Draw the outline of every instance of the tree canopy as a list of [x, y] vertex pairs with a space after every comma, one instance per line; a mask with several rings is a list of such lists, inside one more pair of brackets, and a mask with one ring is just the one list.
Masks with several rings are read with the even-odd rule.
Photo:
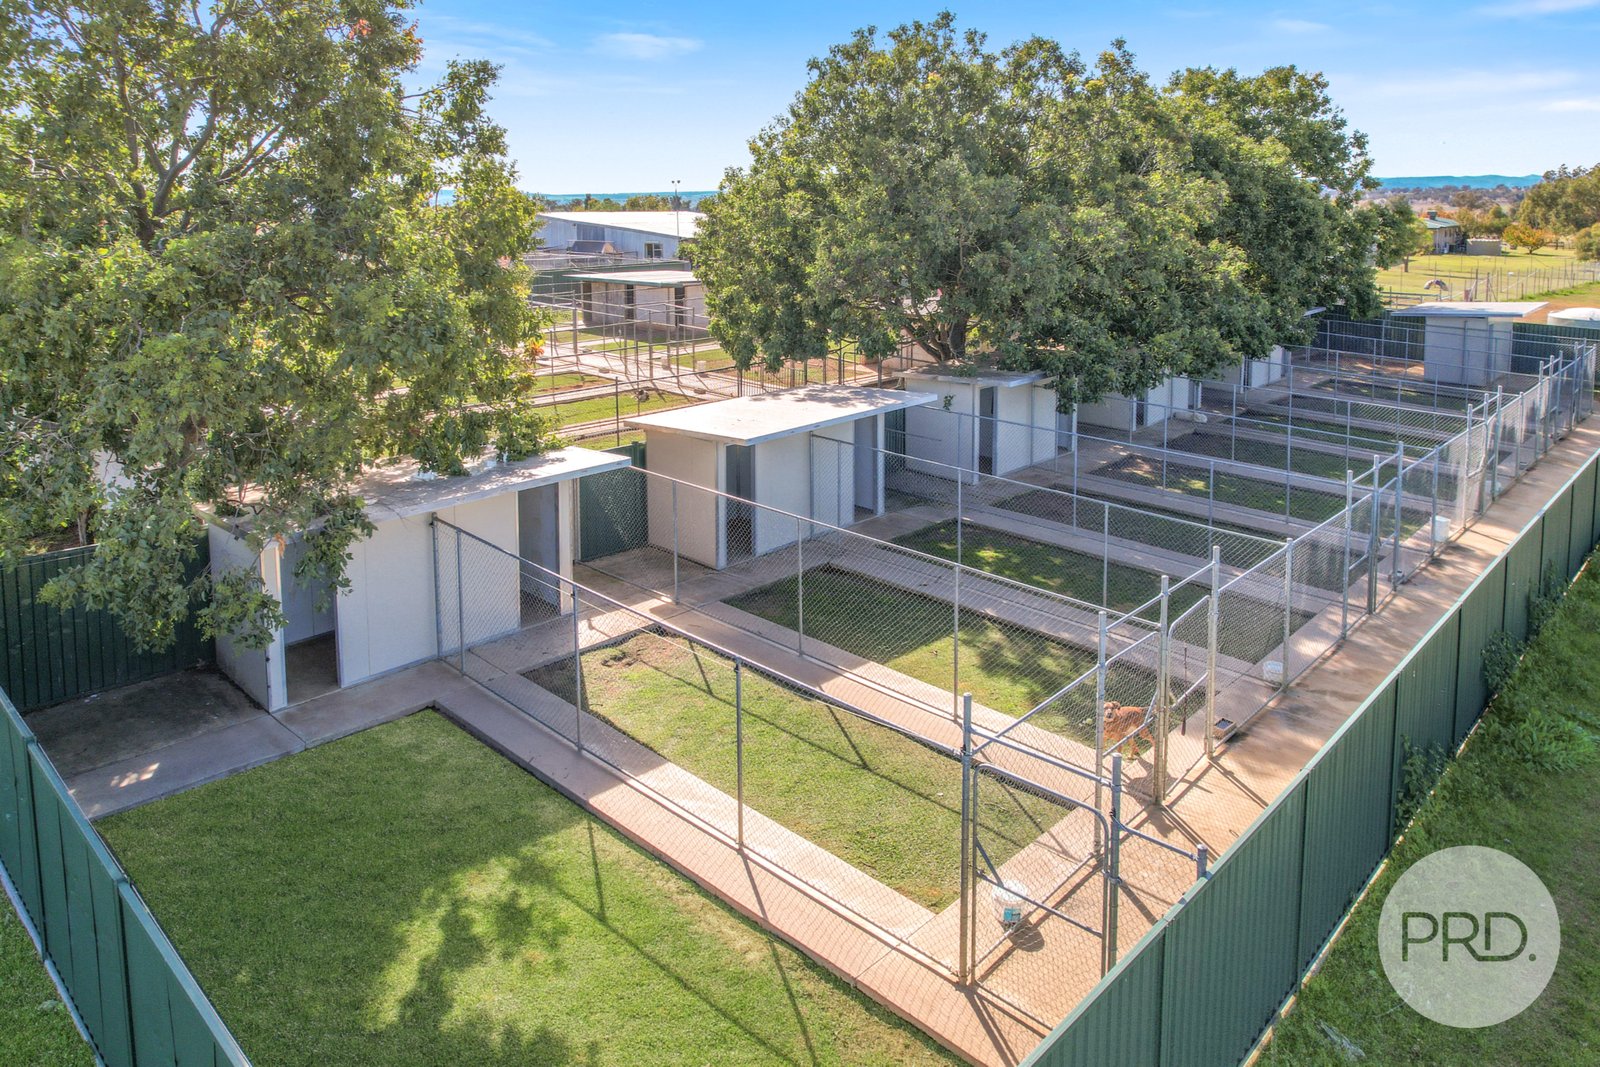
[[[52, 591], [117, 611], [135, 634], [159, 645], [193, 606], [212, 632], [240, 630], [258, 638], [281, 619], [279, 606], [247, 575], [183, 580], [203, 527], [197, 508], [250, 516], [252, 543], [303, 535], [309, 548], [298, 575], [341, 581], [348, 545], [368, 528], [350, 480], [375, 459], [411, 455], [430, 471], [455, 472], [488, 448], [519, 457], [542, 447], [540, 421], [518, 402], [531, 385], [523, 349], [539, 332], [516, 256], [531, 244], [535, 204], [514, 188], [502, 132], [483, 110], [496, 70], [485, 63], [450, 64], [438, 85], [408, 93], [423, 47], [401, 4], [366, 0], [223, 0], [209, 7], [150, 0], [88, 0], [71, 6], [0, 0], [0, 331], [0, 552], [17, 551], [31, 531], [84, 520], [100, 550]], [[429, 202], [439, 188], [455, 189], [451, 207]], [[121, 478], [106, 479], [96, 457], [120, 466]]]
[[1376, 225], [1375, 262], [1377, 266], [1386, 268], [1400, 262], [1408, 270], [1410, 257], [1431, 251], [1433, 247], [1432, 237], [1424, 222], [1404, 196], [1396, 196], [1370, 207]]
[[1517, 212], [1517, 222], [1537, 230], [1545, 230], [1564, 235], [1571, 235], [1600, 222], [1600, 168], [1568, 167], [1564, 165], [1545, 173], [1542, 180], [1529, 188]]
[[945, 14], [884, 33], [868, 27], [810, 64], [810, 80], [786, 113], [752, 140], [750, 167], [729, 170], [689, 253], [707, 289], [712, 332], [743, 365], [814, 358], [841, 341], [881, 357], [909, 339], [940, 361], [1047, 369], [1083, 396], [1150, 385], [1171, 373], [1201, 373], [1300, 336], [1307, 307], [1342, 302], [1359, 314], [1378, 306], [1369, 259], [1377, 219], [1354, 208], [1371, 181], [1362, 137], [1347, 130], [1320, 77], [1281, 67], [1253, 79], [1214, 70], [1189, 70], [1157, 89], [1118, 41], [1090, 62], [1050, 40], [1035, 37], [997, 50]]

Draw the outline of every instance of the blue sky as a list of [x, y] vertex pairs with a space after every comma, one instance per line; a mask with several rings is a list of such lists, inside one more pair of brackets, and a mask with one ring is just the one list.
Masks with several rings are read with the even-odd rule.
[[[1116, 36], [1124, 36], [1146, 70], [1160, 78], [1181, 67], [1210, 65], [1252, 72], [1285, 62], [1324, 72], [1352, 124], [1369, 135], [1378, 175], [1537, 173], [1561, 163], [1600, 163], [1600, 79], [1593, 61], [1600, 43], [1600, 0], [1469, 0], [1458, 6], [1303, 2], [1297, 5], [1248, 2], [1101, 3], [951, 4], [963, 25], [983, 29], [996, 46], [1037, 32], [1091, 55]], [[782, 112], [806, 79], [805, 62], [867, 23], [884, 28], [935, 13], [939, 6], [818, 1], [801, 5], [761, 2], [550, 4], [494, 0], [430, 0], [416, 11], [425, 45], [424, 77], [449, 57], [487, 58], [504, 66], [491, 112], [507, 129], [525, 189], [560, 193], [666, 189], [675, 178], [687, 189], [714, 189], [725, 167], [745, 163], [747, 138]]]

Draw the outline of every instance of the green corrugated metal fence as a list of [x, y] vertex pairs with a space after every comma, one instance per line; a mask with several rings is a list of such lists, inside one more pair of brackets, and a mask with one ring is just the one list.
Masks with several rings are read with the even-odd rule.
[[1404, 745], [1456, 747], [1483, 711], [1482, 653], [1491, 635], [1503, 627], [1521, 640], [1527, 636], [1529, 596], [1536, 591], [1543, 562], [1552, 560], [1570, 579], [1600, 537], [1599, 460], [1591, 459], [1417, 645], [1197, 885], [1155, 925], [1026, 1061], [1028, 1065], [1176, 1067], [1237, 1064], [1248, 1053], [1379, 865], [1392, 843]]
[[[60, 608], [44, 603], [38, 593], [53, 578], [84, 563], [95, 551], [94, 545], [29, 557], [0, 569], [0, 685], [24, 712], [100, 690], [140, 681], [214, 661], [214, 646], [191, 622], [180, 626], [174, 645], [156, 653], [138, 649], [128, 633], [109, 613], [76, 606]], [[203, 538], [187, 575], [191, 580], [209, 566], [208, 544]]]
[[[577, 560], [585, 562], [644, 546], [648, 541], [646, 477], [632, 469], [621, 469], [586, 476], [578, 481], [579, 539]], [[629, 456], [634, 467], [644, 468], [646, 455], [644, 442], [637, 442], [606, 451]]]
[[111, 1067], [248, 1066], [246, 1058], [97, 832], [92, 828], [6, 694], [0, 690], [0, 861], [101, 1058]]

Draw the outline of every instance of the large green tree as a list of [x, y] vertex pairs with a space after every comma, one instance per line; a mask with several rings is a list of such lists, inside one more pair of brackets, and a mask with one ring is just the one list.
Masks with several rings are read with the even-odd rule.
[[842, 340], [881, 356], [908, 338], [940, 361], [1045, 368], [1082, 396], [1149, 385], [1171, 373], [1202, 373], [1295, 337], [1308, 306], [1339, 301], [1361, 311], [1376, 306], [1370, 268], [1371, 221], [1352, 208], [1367, 180], [1364, 147], [1329, 102], [1321, 79], [1286, 69], [1255, 78], [1193, 70], [1157, 91], [1119, 41], [1092, 62], [1038, 37], [995, 51], [978, 32], [959, 33], [948, 14], [879, 35], [869, 28], [810, 64], [811, 79], [786, 113], [753, 140], [751, 166], [729, 171], [689, 254], [707, 287], [713, 331], [738, 361], [774, 364], [816, 356]]
[[1551, 231], [1561, 235], [1570, 235], [1600, 222], [1600, 166], [1589, 168], [1562, 166], [1544, 174], [1542, 180], [1529, 188], [1517, 211], [1517, 222], [1534, 229]]
[[[437, 85], [409, 92], [423, 45], [398, 4], [371, 0], [217, 0], [208, 6], [164, 0], [0, 1], [0, 539], [0, 552], [14, 552], [41, 527], [84, 522], [100, 547], [89, 564], [59, 581], [53, 593], [113, 609], [145, 640], [160, 644], [192, 607], [210, 628], [260, 634], [279, 619], [279, 606], [246, 576], [184, 581], [207, 510], [250, 516], [253, 542], [303, 535], [310, 547], [299, 577], [341, 580], [348, 545], [368, 528], [350, 481], [364, 467], [385, 457], [414, 456], [426, 469], [453, 473], [486, 449], [522, 456], [541, 448], [541, 424], [519, 400], [529, 385], [523, 349], [539, 330], [515, 256], [531, 244], [534, 204], [514, 188], [502, 133], [483, 110], [496, 71], [484, 63], [451, 64]], [[451, 207], [433, 203], [443, 187], [456, 191]], [[102, 477], [108, 459], [121, 477]]]
[[1433, 245], [1432, 237], [1424, 222], [1404, 196], [1394, 196], [1369, 208], [1374, 226], [1374, 258], [1376, 266], [1386, 268], [1400, 262], [1408, 272], [1410, 258], [1432, 251]]

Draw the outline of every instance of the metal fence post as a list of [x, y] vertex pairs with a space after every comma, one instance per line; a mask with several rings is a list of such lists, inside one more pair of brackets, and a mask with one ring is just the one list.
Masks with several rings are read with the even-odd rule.
[[972, 954], [973, 942], [973, 855], [974, 827], [972, 765], [972, 695], [968, 693], [961, 697], [962, 715], [961, 767], [962, 780], [960, 861], [959, 874], [959, 933], [958, 979], [963, 985], [971, 981], [973, 968]]
[[1392, 584], [1398, 586], [1403, 580], [1403, 562], [1401, 558], [1401, 540], [1403, 509], [1403, 477], [1405, 468], [1403, 444], [1396, 443], [1395, 514], [1393, 541], [1393, 571]]
[[1284, 608], [1284, 633], [1282, 675], [1280, 681], [1280, 692], [1286, 690], [1291, 674], [1290, 655], [1291, 649], [1290, 642], [1292, 635], [1294, 593], [1293, 572], [1293, 551], [1296, 540], [1291, 537], [1286, 540], [1284, 550], [1285, 579], [1284, 584], [1285, 601]]
[[[679, 526], [678, 503], [678, 482], [672, 481], [671, 487], [672, 522], [673, 538], [673, 593], [672, 598], [674, 603], [679, 602]], [[726, 507], [726, 502], [718, 498], [718, 509]], [[726, 531], [724, 527], [722, 534], [725, 552]]]
[[1498, 468], [1502, 439], [1503, 413], [1503, 386], [1497, 386], [1494, 403], [1492, 444], [1488, 459], [1490, 485], [1489, 498], [1490, 502], [1498, 498], [1499, 490]]
[[574, 600], [572, 618], [575, 718], [574, 743], [578, 752], [582, 753], [581, 722], [584, 707], [581, 650], [580, 617], [580, 604], [576, 588], [574, 588]]
[[1212, 587], [1208, 612], [1208, 638], [1204, 750], [1208, 759], [1214, 756], [1214, 742], [1216, 715], [1217, 671], [1220, 613], [1221, 575], [1220, 546], [1212, 545]]
[[1121, 799], [1122, 756], [1116, 753], [1112, 760], [1111, 802], [1106, 883], [1105, 921], [1103, 934], [1105, 949], [1104, 969], [1108, 971], [1115, 965], [1118, 955], [1118, 925], [1120, 874]]
[[1197, 881], [1202, 880], [1207, 876], [1209, 861], [1209, 853], [1208, 846], [1202, 842], [1197, 845], [1196, 858], [1196, 869]]
[[1349, 595], [1351, 546], [1354, 518], [1353, 504], [1354, 498], [1354, 478], [1353, 471], [1347, 469], [1345, 484], [1345, 503], [1343, 549], [1343, 562], [1341, 582], [1341, 640], [1348, 636], [1349, 629]]
[[1213, 527], [1214, 533], [1215, 518], [1214, 514], [1215, 500], [1216, 460], [1212, 458], [1209, 462], [1210, 471], [1208, 485], [1208, 510], [1207, 517], [1209, 526]]
[[1109, 569], [1109, 520], [1110, 502], [1103, 502], [1102, 584], [1102, 592], [1101, 603], [1105, 605], [1108, 595]]
[[1160, 580], [1159, 628], [1155, 728], [1152, 756], [1154, 776], [1154, 802], [1159, 807], [1165, 807], [1165, 796], [1168, 786], [1168, 735], [1170, 728], [1170, 632], [1169, 628], [1170, 576], [1163, 574]]
[[458, 669], [460, 673], [465, 674], [465, 654], [466, 650], [464, 632], [464, 596], [462, 576], [461, 534], [457, 530], [455, 540], [455, 552], [458, 631]]
[[737, 823], [736, 830], [738, 847], [742, 850], [745, 845], [745, 815], [742, 732], [742, 659], [735, 658], [734, 663], [736, 747], [736, 791]]
[[797, 653], [803, 656], [804, 626], [804, 542], [805, 538], [800, 519], [796, 517], [797, 568]]
[[[1439, 509], [1439, 468], [1443, 447], [1441, 444], [1432, 450], [1433, 461], [1431, 475], [1431, 495], [1429, 529], [1429, 554], [1430, 558], [1436, 554], [1438, 546], [1437, 542], [1436, 521]], [[1457, 497], [1465, 497], [1465, 478], [1457, 483]], [[1466, 451], [1470, 452], [1470, 443]]]
[[1095, 790], [1095, 811], [1102, 811], [1103, 787], [1101, 780], [1104, 770], [1106, 706], [1106, 671], [1108, 624], [1108, 611], [1102, 607], [1098, 613], [1098, 628], [1095, 719], [1095, 742], [1096, 764], [1094, 769], [1096, 777]]
[[963, 495], [963, 484], [966, 476], [962, 475], [956, 479], [956, 501], [955, 524], [956, 546], [956, 562], [959, 566], [963, 561], [963, 516], [964, 512]]
[[1372, 486], [1370, 498], [1370, 524], [1367, 553], [1367, 615], [1375, 614], [1377, 610], [1378, 551], [1381, 533], [1381, 508], [1382, 494], [1380, 485], [1381, 471], [1381, 461], [1379, 456], [1374, 455], [1372, 469]]
[[[960, 652], [959, 645], [960, 623], [960, 580], [962, 569], [958, 563], [953, 569], [952, 612], [952, 695], [959, 703], [960, 683]], [[952, 707], [953, 717], [959, 714], [958, 708]]]

